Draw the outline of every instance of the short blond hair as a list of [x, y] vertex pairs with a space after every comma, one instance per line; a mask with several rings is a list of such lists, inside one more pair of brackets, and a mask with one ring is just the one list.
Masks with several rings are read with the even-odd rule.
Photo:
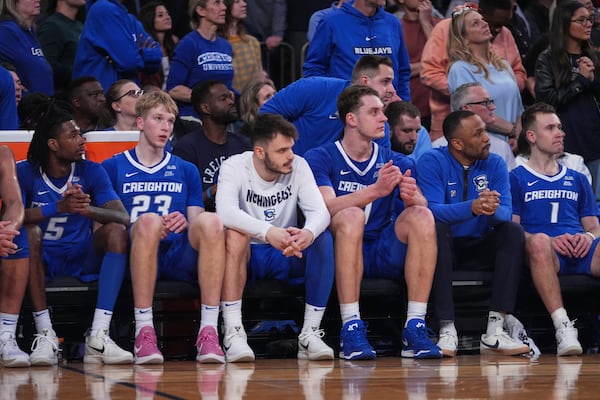
[[144, 93], [137, 101], [135, 110], [136, 112], [136, 117], [144, 118], [153, 109], [161, 105], [165, 107], [167, 111], [177, 116], [178, 112], [178, 108], [174, 100], [165, 92], [161, 90], [156, 90], [150, 92]]

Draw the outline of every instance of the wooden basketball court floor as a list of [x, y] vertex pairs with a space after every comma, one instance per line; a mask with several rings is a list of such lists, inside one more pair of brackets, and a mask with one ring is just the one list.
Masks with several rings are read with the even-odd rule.
[[374, 361], [352, 362], [337, 360], [330, 362], [304, 362], [293, 359], [260, 359], [253, 363], [218, 365], [197, 364], [192, 361], [170, 361], [161, 366], [109, 366], [69, 363], [51, 367], [16, 369], [0, 368], [0, 399], [34, 399], [41, 400], [64, 399], [207, 399], [308, 399], [312, 400], [329, 399], [353, 400], [366, 399], [522, 399], [532, 400], [553, 399], [600, 399], [600, 354], [575, 357], [559, 357], [544, 354], [535, 361], [525, 357], [510, 357], [462, 355], [452, 359], [432, 360], [417, 360], [392, 357], [382, 357]]

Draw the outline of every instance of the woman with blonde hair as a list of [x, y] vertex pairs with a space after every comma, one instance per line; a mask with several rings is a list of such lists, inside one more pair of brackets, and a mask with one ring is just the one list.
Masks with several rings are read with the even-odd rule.
[[[451, 93], [464, 83], [479, 82], [491, 97], [469, 105], [483, 107], [496, 113], [496, 121], [494, 126], [487, 126], [488, 131], [503, 140], [507, 141], [511, 138], [515, 139], [520, 129], [520, 118], [523, 108], [519, 89], [515, 76], [509, 63], [494, 52], [491, 44], [492, 34], [488, 24], [476, 10], [466, 7], [453, 12], [451, 26], [449, 34], [448, 49], [450, 64], [448, 75], [448, 86]], [[512, 143], [516, 148], [516, 140]]]
[[275, 85], [271, 79], [257, 79], [250, 82], [241, 93], [239, 105], [240, 111], [240, 116], [243, 122], [248, 125], [252, 125], [254, 122], [259, 112], [260, 107], [270, 99], [276, 93]]
[[167, 91], [178, 103], [181, 117], [189, 116], [199, 118], [191, 104], [191, 92], [193, 87], [200, 82], [208, 80], [219, 80], [231, 89], [234, 73], [233, 67], [232, 48], [227, 40], [217, 35], [218, 26], [225, 24], [226, 7], [224, 1], [206, 0], [190, 0], [189, 5], [190, 23], [193, 30], [181, 39], [174, 51], [171, 61], [171, 67], [167, 81]]

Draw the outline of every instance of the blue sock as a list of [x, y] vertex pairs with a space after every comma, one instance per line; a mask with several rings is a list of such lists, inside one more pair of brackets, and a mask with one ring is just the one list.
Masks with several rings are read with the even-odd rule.
[[113, 310], [124, 278], [127, 258], [125, 254], [107, 252], [104, 256], [100, 272], [98, 283], [98, 295], [96, 308], [111, 311]]
[[306, 264], [305, 277], [306, 303], [319, 307], [325, 307], [329, 299], [334, 279], [334, 269], [333, 240], [330, 233], [326, 230], [314, 240], [314, 242], [304, 251]]

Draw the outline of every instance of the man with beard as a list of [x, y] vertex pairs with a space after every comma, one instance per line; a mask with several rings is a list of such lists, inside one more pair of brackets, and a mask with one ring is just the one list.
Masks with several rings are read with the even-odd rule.
[[421, 114], [418, 108], [411, 103], [402, 101], [394, 101], [386, 107], [385, 112], [390, 128], [390, 137], [392, 150], [413, 158], [417, 160], [423, 153], [431, 149], [428, 132], [421, 124]]
[[98, 119], [99, 111], [105, 100], [104, 92], [100, 83], [95, 77], [89, 76], [84, 76], [72, 80], [68, 86], [67, 91], [67, 99], [73, 110], [73, 118], [82, 133], [98, 129]]
[[202, 182], [204, 204], [207, 211], [215, 211], [214, 197], [217, 190], [217, 181], [219, 169], [223, 161], [232, 155], [241, 153], [251, 149], [249, 141], [246, 137], [237, 132], [228, 132], [228, 125], [238, 119], [237, 111], [234, 102], [234, 94], [222, 81], [210, 80], [197, 84], [192, 90], [191, 101], [195, 111], [200, 117], [202, 124], [201, 128], [179, 139], [173, 151], [174, 154], [196, 165], [201, 176]]
[[[331, 235], [327, 229], [330, 221], [329, 213], [306, 161], [293, 153], [292, 149], [298, 134], [294, 126], [278, 115], [264, 114], [258, 116], [255, 125], [249, 130], [253, 149], [225, 160], [221, 168], [217, 196], [217, 212], [226, 228], [226, 248], [227, 256], [221, 306], [225, 328], [223, 344], [227, 362], [253, 361], [255, 356], [247, 341], [247, 337], [242, 324], [242, 294], [246, 281], [251, 282], [262, 279], [277, 279], [292, 285], [305, 284], [305, 310], [303, 327], [298, 337], [298, 359], [311, 360], [334, 360], [333, 350], [321, 340], [325, 333], [320, 326], [330, 294], [334, 277], [333, 245]], [[298, 225], [298, 208], [304, 213], [305, 221], [303, 225]]]
[[523, 260], [524, 232], [521, 226], [511, 221], [511, 197], [508, 172], [505, 162], [496, 154], [490, 154], [490, 141], [483, 120], [471, 111], [461, 110], [450, 113], [443, 122], [443, 131], [449, 146], [432, 150], [421, 157], [418, 164], [420, 185], [436, 220], [438, 250], [436, 271], [432, 289], [433, 301], [440, 325], [438, 345], [445, 356], [455, 357], [458, 347], [458, 337], [455, 325], [452, 280], [452, 270], [455, 265], [489, 265], [494, 272], [492, 284], [492, 295], [487, 322], [487, 329], [480, 339], [480, 352], [507, 355], [516, 355], [530, 352], [529, 345], [507, 334], [522, 326], [511, 314], [514, 310]]

